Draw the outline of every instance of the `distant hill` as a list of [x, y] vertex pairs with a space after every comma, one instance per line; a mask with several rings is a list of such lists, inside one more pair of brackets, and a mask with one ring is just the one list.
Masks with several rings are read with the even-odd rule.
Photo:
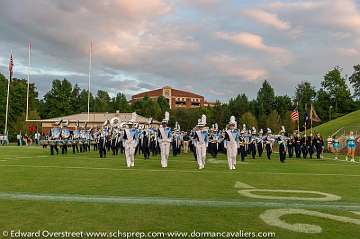
[[345, 131], [346, 135], [351, 130], [358, 134], [360, 134], [360, 110], [358, 110], [328, 122], [320, 125], [314, 128], [314, 132], [318, 132], [325, 138], [329, 136], [327, 135], [331, 135], [337, 131], [339, 132], [336, 134], [344, 134]]

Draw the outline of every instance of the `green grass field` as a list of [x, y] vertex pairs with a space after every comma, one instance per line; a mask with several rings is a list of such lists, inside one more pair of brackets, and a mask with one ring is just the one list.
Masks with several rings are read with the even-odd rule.
[[[184, 232], [237, 232], [241, 230], [251, 232], [276, 232], [275, 238], [360, 238], [360, 164], [326, 159], [322, 160], [287, 160], [285, 164], [280, 163], [276, 153], [271, 161], [263, 159], [247, 159], [246, 163], [239, 164], [236, 171], [229, 171], [223, 154], [216, 160], [208, 160], [205, 170], [198, 171], [191, 154], [170, 158], [169, 168], [161, 169], [158, 157], [145, 161], [138, 156], [134, 169], [126, 169], [123, 155], [111, 156], [102, 160], [93, 152], [74, 155], [70, 153], [65, 156], [50, 156], [48, 151], [38, 147], [24, 147], [8, 146], [0, 148], [0, 232], [5, 239], [4, 233], [20, 230], [24, 232], [42, 230], [57, 231], [114, 232], [112, 231], [165, 232], [179, 231]], [[322, 196], [318, 192], [331, 194], [336, 197], [322, 202]], [[299, 190], [312, 191], [307, 194], [303, 192], [270, 191], [272, 190]], [[278, 221], [275, 214], [285, 212]], [[290, 197], [299, 197], [294, 200], [288, 200]], [[253, 195], [244, 194], [252, 190]], [[313, 224], [310, 227], [302, 224]]]
[[325, 123], [318, 126], [314, 128], [314, 132], [319, 132], [325, 137], [327, 137], [332, 134], [338, 130], [342, 128], [344, 128], [347, 134], [350, 130], [356, 131], [360, 134], [360, 120], [359, 122], [360, 116], [360, 110], [358, 110], [336, 119]]

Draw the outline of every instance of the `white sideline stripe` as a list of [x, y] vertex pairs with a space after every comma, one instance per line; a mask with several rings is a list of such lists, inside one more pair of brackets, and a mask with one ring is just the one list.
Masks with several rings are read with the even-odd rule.
[[41, 165], [33, 165], [11, 164], [2, 164], [0, 167], [13, 167], [36, 168], [45, 168], [68, 169], [72, 169], [95, 170], [99, 170], [118, 171], [122, 171], [135, 172], [139, 171], [160, 172], [170, 172], [193, 173], [226, 173], [233, 174], [237, 172], [243, 174], [260, 174], [265, 175], [263, 174], [270, 175], [287, 175], [320, 176], [333, 176], [356, 177], [360, 177], [360, 175], [350, 174], [341, 174], [309, 173], [293, 173], [271, 172], [255, 172], [243, 171], [240, 169], [237, 171], [218, 171], [210, 170], [212, 171], [196, 170], [186, 170], [164, 169], [142, 169], [130, 168], [132, 169], [124, 168], [117, 168], [91, 167], [69, 166], [63, 166]]
[[350, 204], [330, 203], [326, 204], [310, 203], [299, 203], [279, 202], [257, 201], [236, 201], [214, 200], [180, 199], [182, 198], [150, 197], [121, 197], [100, 196], [96, 195], [92, 196], [88, 195], [51, 195], [39, 194], [17, 193], [12, 193], [0, 192], [0, 200], [11, 200], [34, 201], [61, 202], [79, 202], [83, 203], [124, 204], [147, 205], [159, 205], [182, 206], [193, 206], [225, 208], [225, 207], [246, 208], [298, 208], [321, 209], [332, 209], [351, 210], [353, 211], [360, 210], [360, 204]]

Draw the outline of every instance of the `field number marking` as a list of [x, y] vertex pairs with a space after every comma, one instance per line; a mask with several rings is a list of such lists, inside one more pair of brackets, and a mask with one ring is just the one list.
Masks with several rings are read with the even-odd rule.
[[[297, 190], [292, 190], [270, 189], [258, 189], [252, 186], [245, 184], [241, 182], [236, 182], [235, 184], [235, 188], [239, 188], [242, 189], [238, 191], [239, 194], [246, 197], [259, 199], [280, 200], [295, 200], [316, 201], [320, 202], [333, 201], [337, 201], [341, 199], [341, 197], [337, 195], [317, 191]], [[322, 197], [309, 197], [287, 196], [283, 196], [261, 195], [257, 194], [254, 192], [281, 193], [287, 193], [292, 194], [290, 193], [303, 194], [315, 194], [320, 196]], [[243, 186], [246, 185], [245, 187]]]
[[[269, 209], [260, 215], [260, 217], [263, 221], [269, 225], [277, 227], [295, 232], [304, 233], [321, 233], [322, 229], [319, 225], [297, 223], [291, 224], [284, 221], [284, 220], [280, 218], [289, 215], [304, 215], [322, 218], [336, 221], [346, 223], [351, 223], [356, 225], [360, 225], [360, 219], [356, 219], [348, 217], [334, 215], [311, 210], [301, 209]], [[355, 213], [360, 214], [359, 211]]]

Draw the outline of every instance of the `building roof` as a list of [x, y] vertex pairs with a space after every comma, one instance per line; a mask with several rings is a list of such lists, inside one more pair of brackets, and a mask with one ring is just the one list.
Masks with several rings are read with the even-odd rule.
[[190, 92], [174, 89], [172, 89], [172, 95], [174, 95], [180, 97], [188, 97], [199, 98], [203, 98], [203, 96], [201, 96], [201, 95]]
[[141, 98], [146, 96], [151, 97], [153, 97], [158, 96], [163, 94], [163, 89], [161, 88], [162, 89], [158, 89], [150, 91], [140, 93], [132, 96], [132, 98]]
[[[106, 120], [110, 120], [115, 117], [120, 118], [118, 119], [122, 122], [126, 122], [130, 121], [132, 117], [132, 113], [113, 113], [95, 112], [91, 112], [90, 115], [90, 122], [98, 123], [102, 123], [106, 121]], [[55, 122], [61, 119], [71, 121], [76, 121], [85, 122], [88, 120], [88, 116], [87, 111], [83, 113], [75, 114], [66, 116], [48, 119], [46, 120], [49, 121], [53, 121]], [[137, 115], [137, 122], [140, 123], [147, 123], [149, 120], [149, 118], [144, 117], [140, 115]], [[160, 122], [154, 120], [153, 123], [158, 123]]]
[[166, 87], [164, 87], [162, 88], [150, 91], [140, 93], [132, 96], [133, 100], [135, 98], [141, 98], [146, 96], [150, 97], [154, 97], [158, 96], [163, 95], [163, 90], [164, 88], [168, 88], [172, 90], [171, 91], [172, 96], [179, 97], [187, 97], [200, 98], [204, 98], [201, 95], [186, 91], [174, 89], [175, 88]]

